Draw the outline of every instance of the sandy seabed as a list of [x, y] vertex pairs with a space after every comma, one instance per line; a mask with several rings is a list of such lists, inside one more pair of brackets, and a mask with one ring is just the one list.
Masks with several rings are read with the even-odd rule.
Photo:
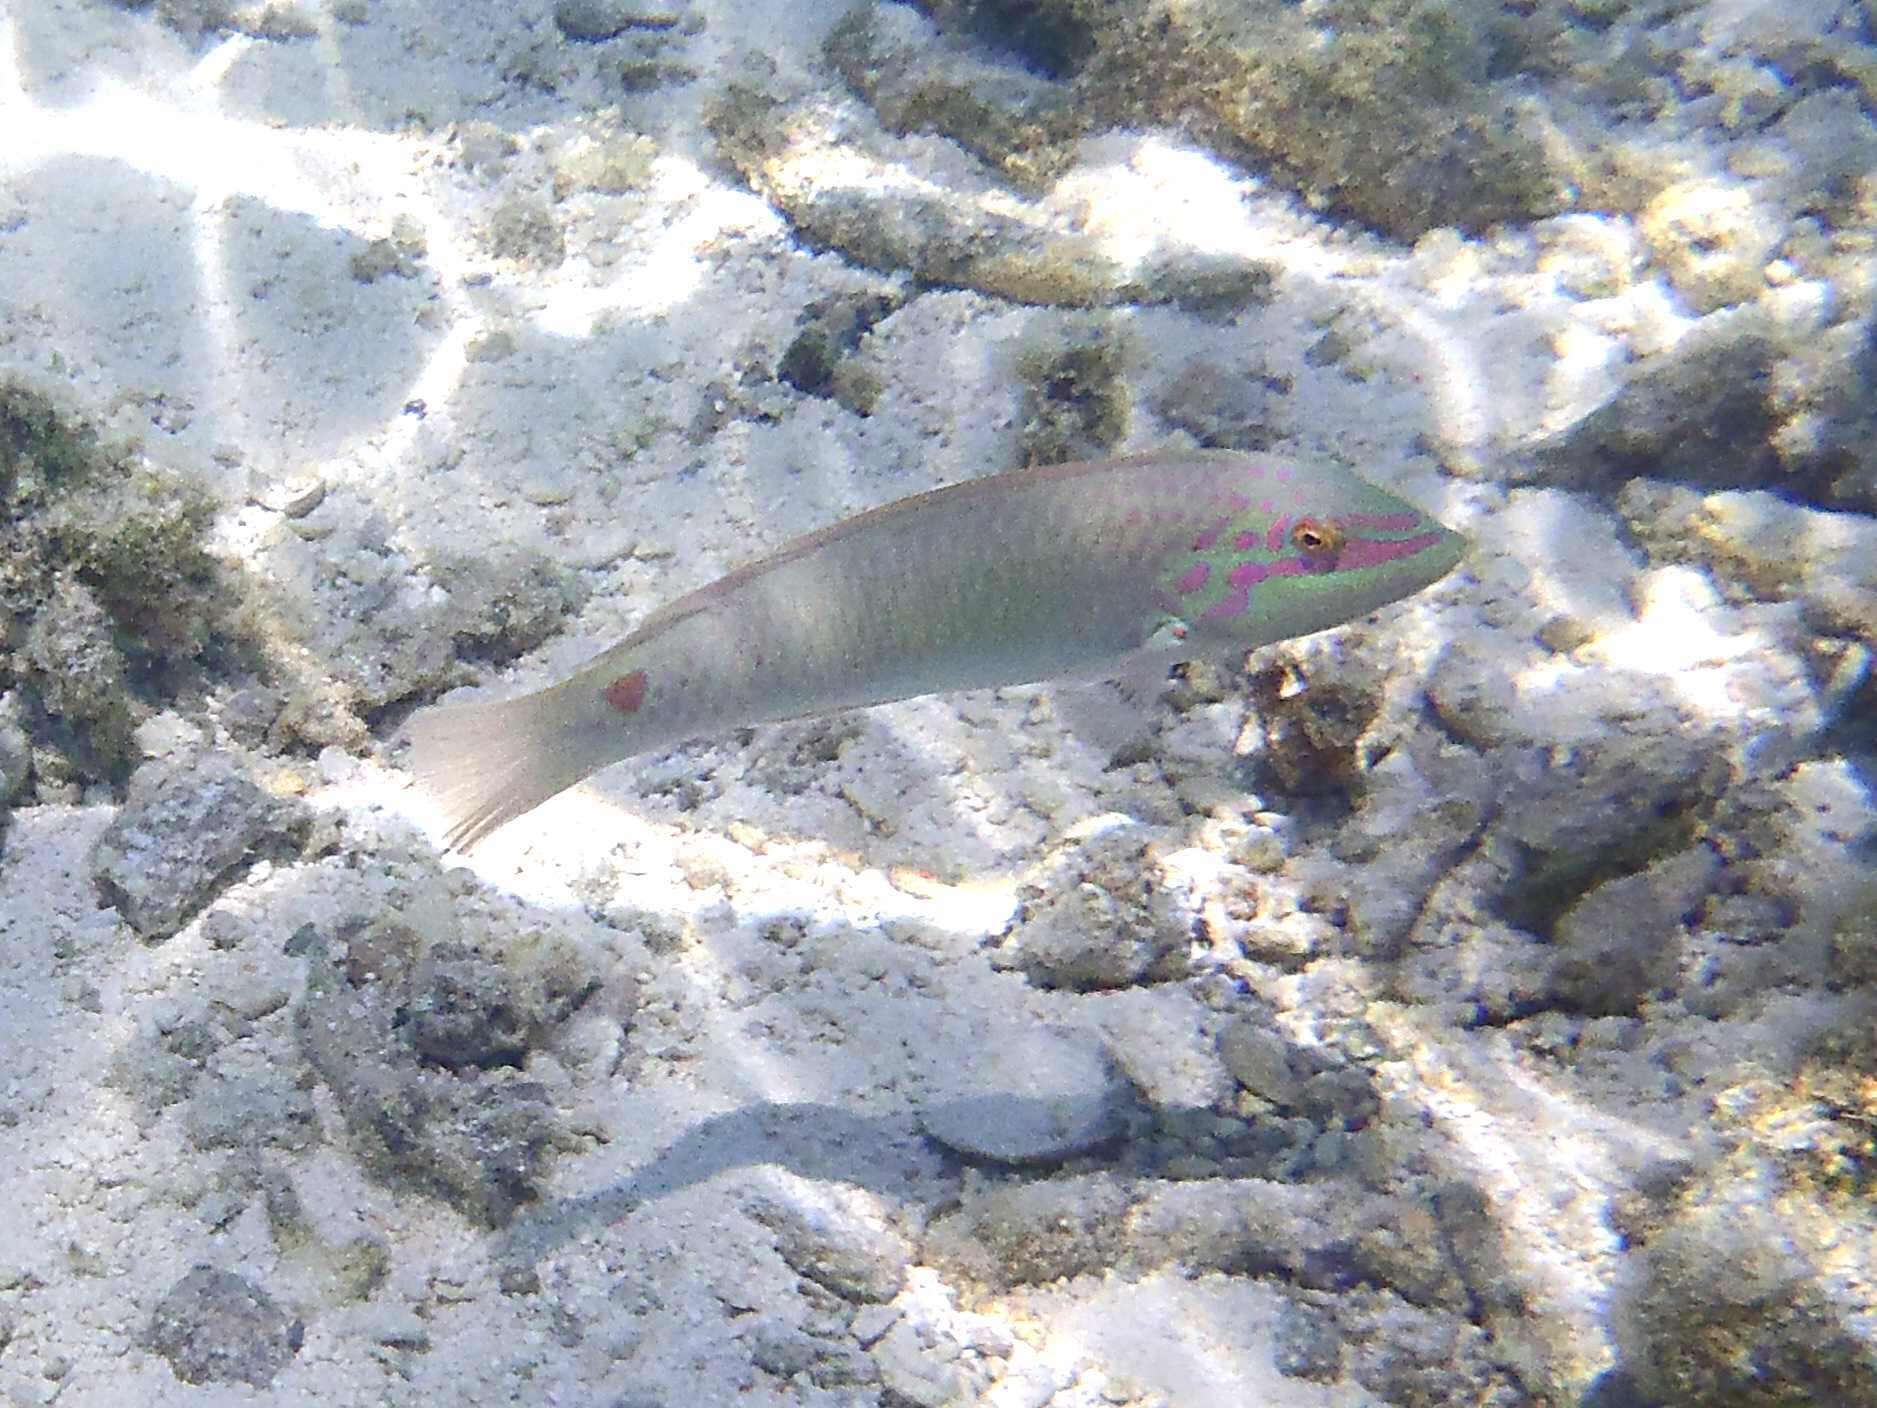
[[[1446, 6], [1454, 68], [1398, 133], [1355, 132], [1447, 178], [1479, 113], [1517, 112], [1530, 178], [1453, 180], [1453, 226], [1429, 220], [1418, 167], [1334, 166], [1347, 131], [1290, 144], [1166, 88], [1141, 46], [1144, 106], [1081, 118], [1089, 95], [971, 7], [685, 4], [15, 3], [0, 9], [0, 351], [10, 566], [0, 577], [0, 1189], [0, 1395], [15, 1403], [1171, 1405], [1714, 1404], [1877, 1401], [1872, 1030], [1877, 431], [1869, 419], [1877, 207], [1877, 52], [1851, 4]], [[455, 688], [531, 688], [562, 675], [666, 601], [791, 536], [904, 495], [1023, 462], [1185, 442], [1349, 462], [1476, 540], [1459, 573], [1376, 619], [1258, 653], [1239, 677], [1183, 680], [1145, 716], [1096, 685], [939, 697], [722, 739], [609, 770], [462, 856], [441, 856], [395, 735], [408, 711]], [[1434, 41], [1403, 4], [1404, 40], [1331, 53], [1346, 123], [1376, 122], [1407, 67], [1353, 68]], [[99, 464], [63, 490], [45, 448], [84, 423]], [[1306, 54], [1256, 75], [1317, 128]], [[1334, 5], [1290, 9], [1334, 38]]]

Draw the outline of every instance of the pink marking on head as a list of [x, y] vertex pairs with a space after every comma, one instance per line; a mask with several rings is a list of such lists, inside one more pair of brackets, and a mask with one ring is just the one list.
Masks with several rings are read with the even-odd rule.
[[1275, 501], [1267, 497], [1259, 503], [1258, 507], [1261, 514], [1269, 516], [1276, 514], [1277, 510]]
[[1246, 496], [1237, 492], [1231, 492], [1227, 498], [1228, 506], [1233, 513], [1242, 513], [1251, 507], [1251, 500]]
[[1227, 578], [1228, 594], [1201, 613], [1201, 619], [1216, 620], [1240, 616], [1249, 609], [1252, 589], [1266, 580], [1368, 568], [1402, 560], [1440, 544], [1443, 534], [1434, 532], [1406, 539], [1392, 540], [1355, 539], [1347, 541], [1334, 558], [1319, 555], [1282, 558], [1274, 561], [1248, 561], [1235, 564]]
[[1395, 540], [1353, 539], [1347, 542], [1338, 554], [1334, 565], [1336, 570], [1350, 570], [1376, 566], [1410, 557], [1441, 543], [1442, 533], [1432, 532], [1411, 538]]
[[1249, 609], [1251, 588], [1266, 578], [1269, 565], [1258, 562], [1243, 562], [1234, 566], [1227, 579], [1230, 590], [1226, 596], [1202, 613], [1203, 619], [1223, 619], [1242, 615]]
[[1193, 550], [1197, 552], [1209, 551], [1215, 547], [1229, 524], [1229, 519], [1222, 519], [1198, 533], [1193, 540]]
[[609, 706], [624, 715], [635, 714], [643, 704], [647, 687], [647, 675], [642, 669], [617, 678], [609, 683], [604, 692], [604, 698]]
[[1237, 588], [1229, 594], [1205, 609], [1201, 614], [1201, 620], [1216, 620], [1227, 619], [1243, 615], [1249, 607], [1249, 588]]
[[1290, 467], [1280, 465], [1275, 470], [1275, 477], [1279, 483], [1290, 483], [1293, 478], [1293, 471]]
[[1259, 535], [1253, 532], [1240, 532], [1233, 540], [1233, 545], [1236, 550], [1243, 551], [1249, 551], [1255, 549], [1258, 545], [1260, 540]]
[[1291, 516], [1286, 515], [1275, 518], [1266, 534], [1266, 550], [1274, 553], [1279, 551], [1285, 546], [1292, 521]]
[[1192, 565], [1176, 582], [1176, 589], [1181, 596], [1190, 595], [1204, 589], [1211, 575], [1211, 567], [1209, 563], [1202, 561]]
[[1245, 476], [1250, 479], [1258, 479], [1263, 477], [1266, 466], [1262, 461], [1254, 461], [1245, 466]]

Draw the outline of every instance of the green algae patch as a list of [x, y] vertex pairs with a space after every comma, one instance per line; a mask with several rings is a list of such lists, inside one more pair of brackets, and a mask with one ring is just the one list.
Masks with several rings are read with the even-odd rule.
[[1137, 31], [1138, 46], [1106, 45], [1079, 84], [1089, 97], [1107, 94], [1114, 120], [1176, 123], [1227, 159], [1253, 170], [1272, 168], [1312, 206], [1341, 212], [1404, 242], [1446, 225], [1477, 231], [1503, 221], [1535, 219], [1562, 209], [1565, 185], [1517, 107], [1492, 81], [1494, 34], [1466, 13], [1423, 0], [1329, 5], [1330, 14], [1307, 21], [1290, 5], [1221, 6], [1173, 15]]
[[41, 390], [19, 380], [0, 381], [0, 647], [0, 694], [16, 693], [33, 746], [33, 773], [40, 795], [65, 783], [122, 782], [134, 758], [131, 732], [152, 711], [175, 699], [211, 657], [234, 646], [234, 634], [224, 619], [220, 564], [205, 545], [216, 504], [191, 480], [147, 461], [129, 445], [106, 442], [90, 423]]
[[[904, 141], [810, 99], [786, 100], [734, 85], [707, 111], [707, 122], [722, 154], [755, 190], [780, 209], [804, 245], [834, 252], [864, 268], [895, 275], [909, 273], [922, 285], [968, 289], [1024, 305], [1087, 309], [1134, 303], [1174, 304], [1217, 320], [1227, 320], [1238, 308], [1267, 303], [1275, 274], [1264, 262], [1228, 256], [1154, 256], [1138, 261], [1116, 260], [1062, 211], [1009, 190], [1011, 185], [1031, 185], [1005, 161], [981, 180], [968, 176], [950, 193], [932, 193], [911, 164], [915, 150]], [[974, 150], [995, 159], [980, 140]]]
[[1124, 373], [1124, 350], [1100, 329], [1090, 329], [1085, 336], [1070, 335], [1057, 342], [1045, 342], [1025, 348], [1018, 356], [1018, 373], [1024, 389], [1024, 416], [1020, 434], [1022, 463], [1043, 464], [1100, 457], [1126, 437], [1130, 415], [1130, 399]]
[[1439, 0], [1333, 0], [1306, 8], [1269, 0], [1217, 0], [1173, 6], [1161, 0], [1050, 0], [1014, 8], [1004, 0], [923, 0], [941, 43], [914, 43], [866, 11], [835, 27], [824, 50], [831, 65], [895, 134], [936, 133], [955, 141], [1018, 189], [1038, 191], [1071, 163], [1073, 143], [1099, 131], [1157, 126], [1173, 127], [1237, 166], [1274, 177], [1316, 208], [1339, 212], [1404, 242], [1449, 225], [1477, 232], [1502, 221], [1537, 219], [1562, 209], [1576, 173], [1546, 143], [1516, 84], [1516, 75], [1543, 55], [1546, 30], [1536, 21], [1501, 12], [1458, 9]]

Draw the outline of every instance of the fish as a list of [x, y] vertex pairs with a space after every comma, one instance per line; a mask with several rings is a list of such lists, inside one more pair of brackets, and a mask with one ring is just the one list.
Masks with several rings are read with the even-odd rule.
[[1074, 679], [1145, 680], [1184, 660], [1229, 657], [1356, 619], [1436, 583], [1463, 558], [1465, 537], [1337, 463], [1218, 450], [1177, 450], [1014, 469], [911, 495], [812, 532], [654, 611], [633, 631], [565, 680], [513, 699], [432, 705], [405, 724], [415, 781], [440, 811], [445, 849], [463, 850], [604, 767], [712, 735], [935, 693]]

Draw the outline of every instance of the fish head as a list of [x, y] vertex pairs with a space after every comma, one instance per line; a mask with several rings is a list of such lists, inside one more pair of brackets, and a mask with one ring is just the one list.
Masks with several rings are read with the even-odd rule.
[[1220, 513], [1174, 553], [1161, 574], [1163, 599], [1195, 648], [1246, 650], [1342, 624], [1418, 592], [1447, 575], [1463, 558], [1468, 540], [1411, 503], [1337, 466], [1314, 464], [1307, 467], [1248, 458], [1247, 475], [1221, 499]]

